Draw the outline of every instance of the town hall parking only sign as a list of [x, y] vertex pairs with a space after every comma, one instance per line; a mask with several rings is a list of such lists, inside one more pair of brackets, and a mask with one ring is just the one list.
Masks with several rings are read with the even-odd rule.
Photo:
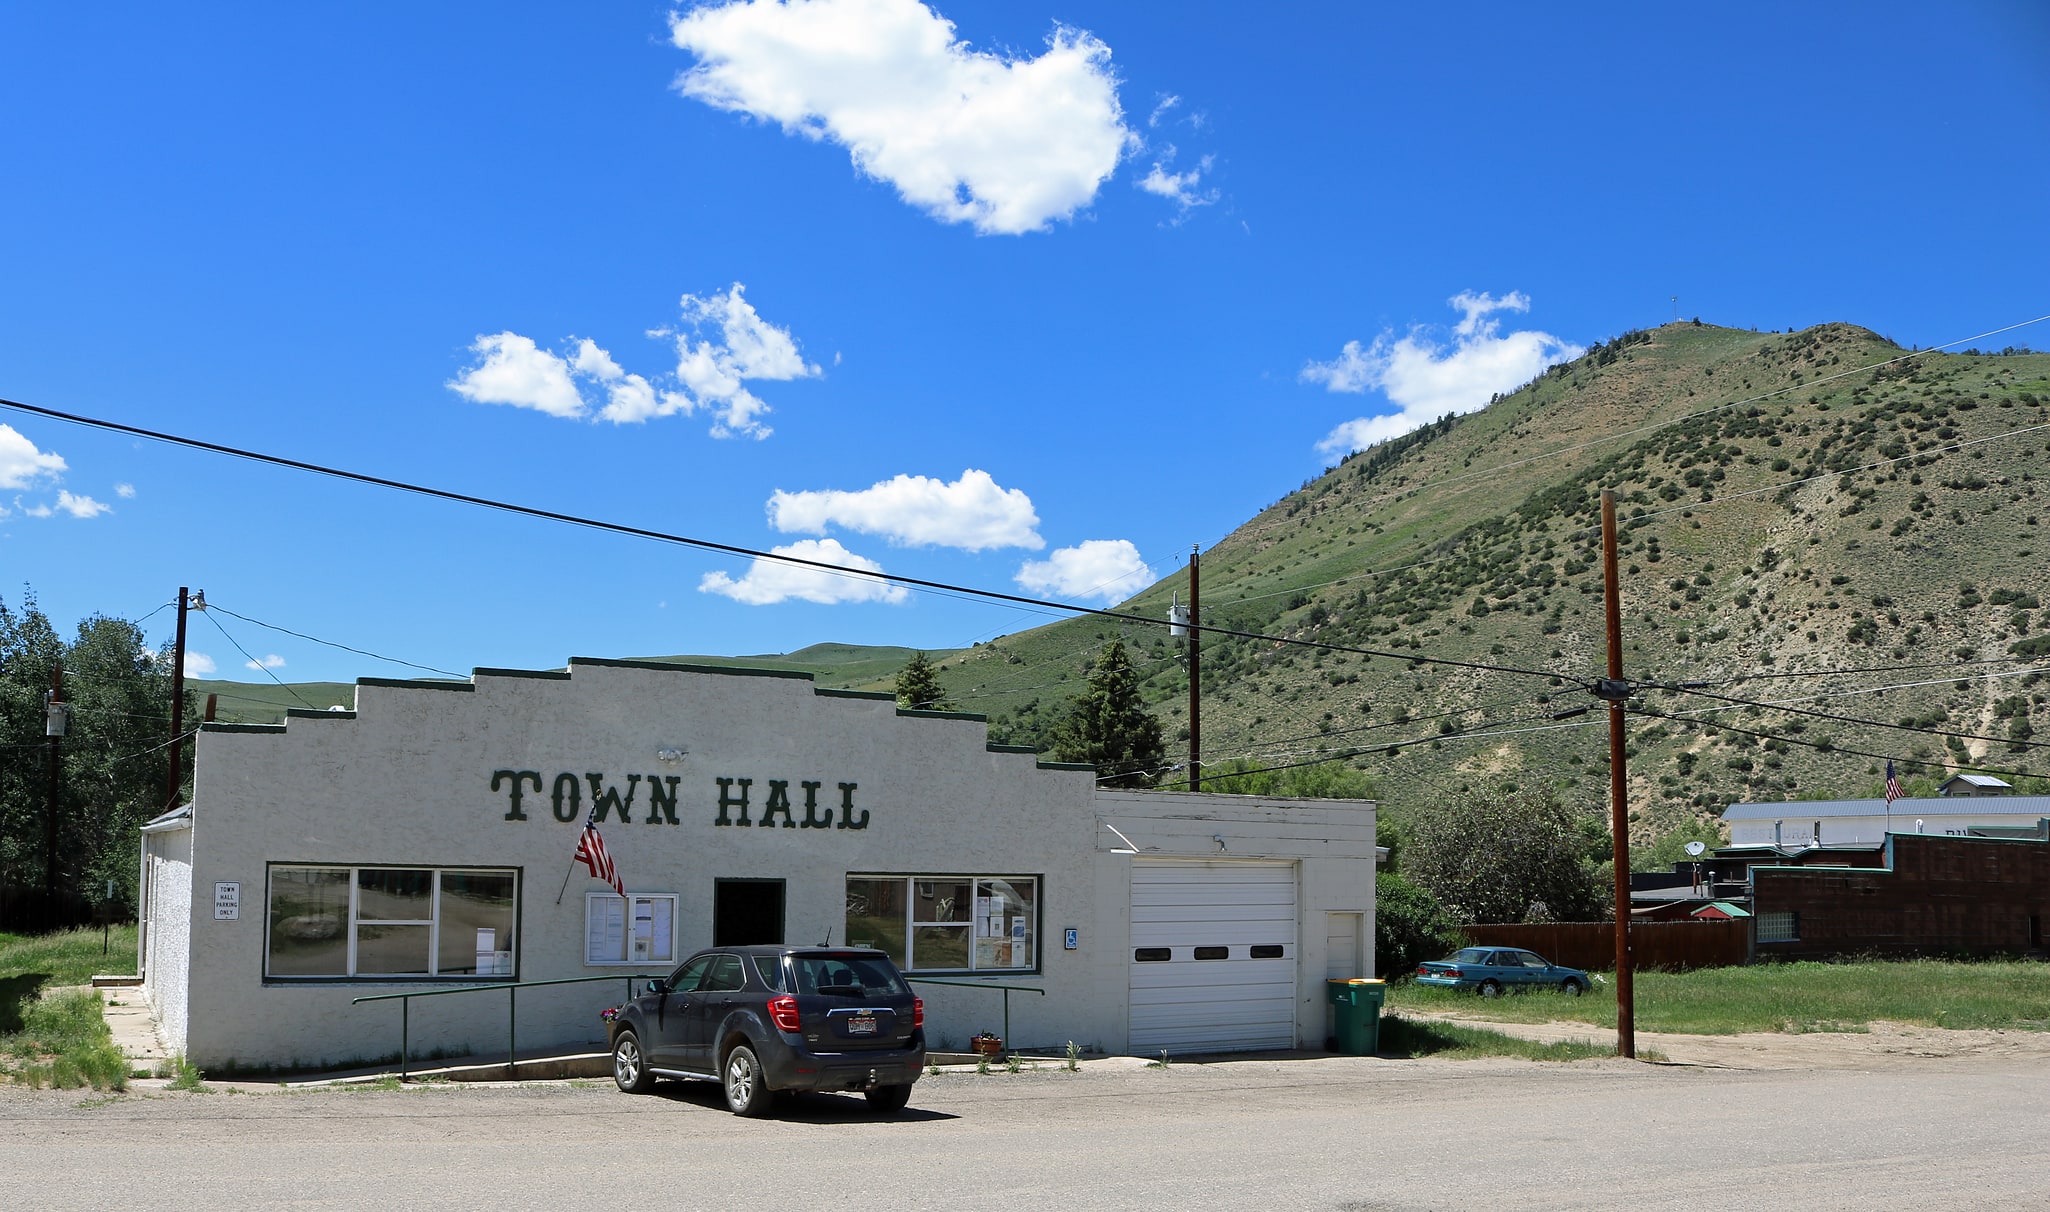
[[239, 920], [239, 882], [217, 882], [214, 886], [214, 920]]

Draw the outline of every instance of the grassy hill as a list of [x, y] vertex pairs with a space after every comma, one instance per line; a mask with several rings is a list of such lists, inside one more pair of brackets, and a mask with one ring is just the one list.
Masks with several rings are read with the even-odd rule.
[[[1695, 323], [1624, 334], [1466, 417], [1451, 418], [1351, 457], [1277, 501], [1203, 554], [1203, 622], [1213, 626], [1376, 651], [1371, 656], [1212, 636], [1204, 641], [1204, 760], [1282, 764], [1335, 756], [1376, 776], [1390, 817], [1428, 809], [1433, 797], [1461, 786], [1548, 787], [1600, 811], [1608, 786], [1605, 713], [1558, 720], [1556, 713], [1595, 702], [1578, 684], [1604, 672], [1598, 492], [1619, 494], [1627, 676], [1642, 681], [1711, 683], [1711, 693], [1915, 727], [1905, 732], [1744, 707], [1685, 692], [1647, 691], [1638, 705], [1679, 719], [1633, 718], [1629, 762], [1636, 843], [1696, 829], [1729, 802], [1876, 793], [1885, 760], [1844, 751], [1894, 756], [1906, 777], [1954, 766], [2045, 772], [2050, 760], [2026, 744], [2047, 715], [2040, 668], [2050, 672], [2050, 618], [2038, 606], [2050, 560], [2050, 355], [2008, 352], [1913, 356], [1868, 330], [1836, 323], [1794, 333], [1759, 333]], [[993, 739], [1039, 744], [1107, 639], [1123, 636], [1170, 736], [1186, 744], [1186, 669], [1163, 627], [1083, 616], [954, 651], [930, 651], [958, 705], [990, 716]], [[788, 655], [674, 660], [804, 669], [825, 685], [884, 689], [911, 650], [822, 645]], [[1172, 593], [1187, 594], [1185, 570], [1147, 589], [1119, 609], [1164, 620]], [[1532, 670], [1537, 676], [1417, 663], [1423, 656]], [[1991, 738], [1945, 742], [1930, 727]]]
[[[1842, 753], [1849, 748], [1897, 757], [1906, 775], [1947, 764], [2044, 771], [2042, 751], [2012, 748], [2046, 718], [2040, 674], [1986, 678], [2019, 668], [2010, 648], [2050, 655], [2037, 602], [2050, 554], [2040, 516], [2050, 512], [2050, 354], [1933, 354], [1846, 375], [1907, 353], [1871, 332], [1840, 323], [1783, 335], [1678, 323], [1602, 345], [1479, 411], [1356, 455], [1269, 507], [1203, 555], [1206, 624], [1382, 651], [1373, 658], [1213, 637], [1205, 642], [1204, 758], [1284, 763], [1337, 754], [1378, 776], [1391, 816], [1426, 808], [1434, 794], [1465, 784], [1552, 786], [1594, 808], [1607, 796], [1607, 738], [1602, 713], [1559, 722], [1554, 713], [1594, 702], [1576, 683], [1604, 671], [1597, 493], [1614, 488], [1622, 526], [1626, 675], [1641, 680], [1714, 682], [1714, 693], [1754, 700], [1806, 699], [1807, 709], [1994, 737], [1963, 742], [1728, 705], [1696, 695], [1650, 692], [1641, 705], [1685, 719], [1632, 721], [1630, 771], [1638, 843], [1708, 820], [1730, 801], [1865, 794], [1878, 786], [1884, 760]], [[1185, 730], [1186, 673], [1159, 628], [1080, 618], [982, 645], [948, 662], [943, 676], [964, 704], [991, 714], [998, 735], [1030, 744], [1113, 632], [1150, 660], [1148, 691], [1169, 728]], [[1415, 654], [1557, 673], [1554, 680], [1414, 664]], [[1123, 609], [1160, 618], [1185, 572], [1140, 594]], [[1827, 752], [1741, 734], [1739, 728], [1833, 746]], [[1852, 692], [1907, 682], [1883, 695]]]

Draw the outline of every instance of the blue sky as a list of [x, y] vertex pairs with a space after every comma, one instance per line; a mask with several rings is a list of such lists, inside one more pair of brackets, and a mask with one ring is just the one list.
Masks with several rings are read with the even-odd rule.
[[[1120, 600], [1358, 445], [1478, 404], [1598, 339], [1679, 315], [1758, 329], [1850, 320], [1907, 344], [1938, 345], [2050, 313], [2050, 11], [2035, 3], [1663, 6], [1067, 4], [823, 0], [785, 5], [0, 6], [0, 397], [479, 496], [870, 569], [1095, 605]], [[569, 656], [781, 652], [824, 640], [954, 647], [1047, 621], [1032, 611], [703, 554], [354, 485], [0, 410], [0, 599], [34, 593], [62, 627], [91, 612], [143, 617], [188, 584], [237, 614], [437, 669], [556, 666]], [[341, 680], [406, 671], [222, 616], [193, 630], [195, 663], [219, 676]], [[1987, 342], [2050, 346], [2050, 323]]]

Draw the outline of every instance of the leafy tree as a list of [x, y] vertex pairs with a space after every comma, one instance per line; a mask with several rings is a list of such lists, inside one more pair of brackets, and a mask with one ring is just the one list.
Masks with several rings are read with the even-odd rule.
[[1376, 972], [1385, 979], [1399, 978], [1413, 971], [1423, 961], [1441, 958], [1461, 945], [1454, 924], [1434, 896], [1394, 871], [1377, 873], [1375, 893], [1376, 904], [1375, 935]]
[[[127, 621], [97, 615], [79, 622], [74, 640], [66, 645], [30, 593], [18, 611], [0, 600], [0, 894], [32, 900], [48, 883], [58, 897], [44, 912], [76, 916], [83, 901], [99, 901], [112, 880], [116, 902], [132, 909], [136, 900], [138, 826], [168, 807], [165, 782], [171, 691], [170, 652], [151, 652], [139, 627]], [[54, 668], [64, 669], [65, 698], [71, 705], [69, 731], [62, 741], [56, 806], [57, 862], [53, 877], [46, 869], [50, 796], [44, 703]], [[189, 740], [183, 770], [191, 770]]]
[[1055, 732], [1052, 749], [1057, 760], [1094, 764], [1106, 786], [1136, 787], [1151, 786], [1165, 760], [1165, 746], [1160, 722], [1145, 710], [1137, 674], [1121, 641], [1113, 638], [1093, 664], [1085, 692], [1071, 701], [1069, 712]]
[[1410, 823], [1401, 861], [1401, 874], [1435, 898], [1461, 923], [1531, 921], [1534, 906], [1543, 906], [1538, 916], [1559, 920], [1598, 920], [1607, 910], [1608, 894], [1601, 878], [1610, 843], [1598, 820], [1571, 809], [1547, 791], [1500, 792], [1476, 789], [1464, 791], [1416, 814]]
[[916, 653], [899, 671], [895, 684], [895, 693], [899, 706], [906, 709], [945, 710], [955, 709], [939, 677], [938, 670], [922, 651]]
[[1634, 871], [1649, 872], [1670, 872], [1675, 864], [1690, 860], [1684, 849], [1689, 842], [1700, 841], [1711, 851], [1725, 844], [1720, 827], [1716, 823], [1690, 820], [1659, 837], [1651, 847], [1631, 849], [1631, 866]]

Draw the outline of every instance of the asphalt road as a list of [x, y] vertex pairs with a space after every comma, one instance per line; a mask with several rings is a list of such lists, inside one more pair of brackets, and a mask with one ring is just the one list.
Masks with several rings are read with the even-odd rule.
[[1381, 1209], [1500, 1207], [1724, 1210], [1750, 1208], [2044, 1208], [2050, 1199], [2050, 1076], [2039, 1064], [1981, 1058], [1897, 1061], [1868, 1071], [1759, 1071], [1619, 1062], [1413, 1061], [1321, 1057], [1140, 1068], [1129, 1060], [1011, 1075], [954, 1072], [920, 1081], [910, 1112], [877, 1117], [858, 1097], [810, 1096], [765, 1122], [728, 1116], [711, 1086], [666, 1084], [646, 1098], [587, 1083], [180, 1094], [146, 1090], [114, 1098], [0, 1087], [0, 1206], [13, 1210], [110, 1208], [477, 1209], [790, 1207], [842, 1209], [1210, 1208]]

